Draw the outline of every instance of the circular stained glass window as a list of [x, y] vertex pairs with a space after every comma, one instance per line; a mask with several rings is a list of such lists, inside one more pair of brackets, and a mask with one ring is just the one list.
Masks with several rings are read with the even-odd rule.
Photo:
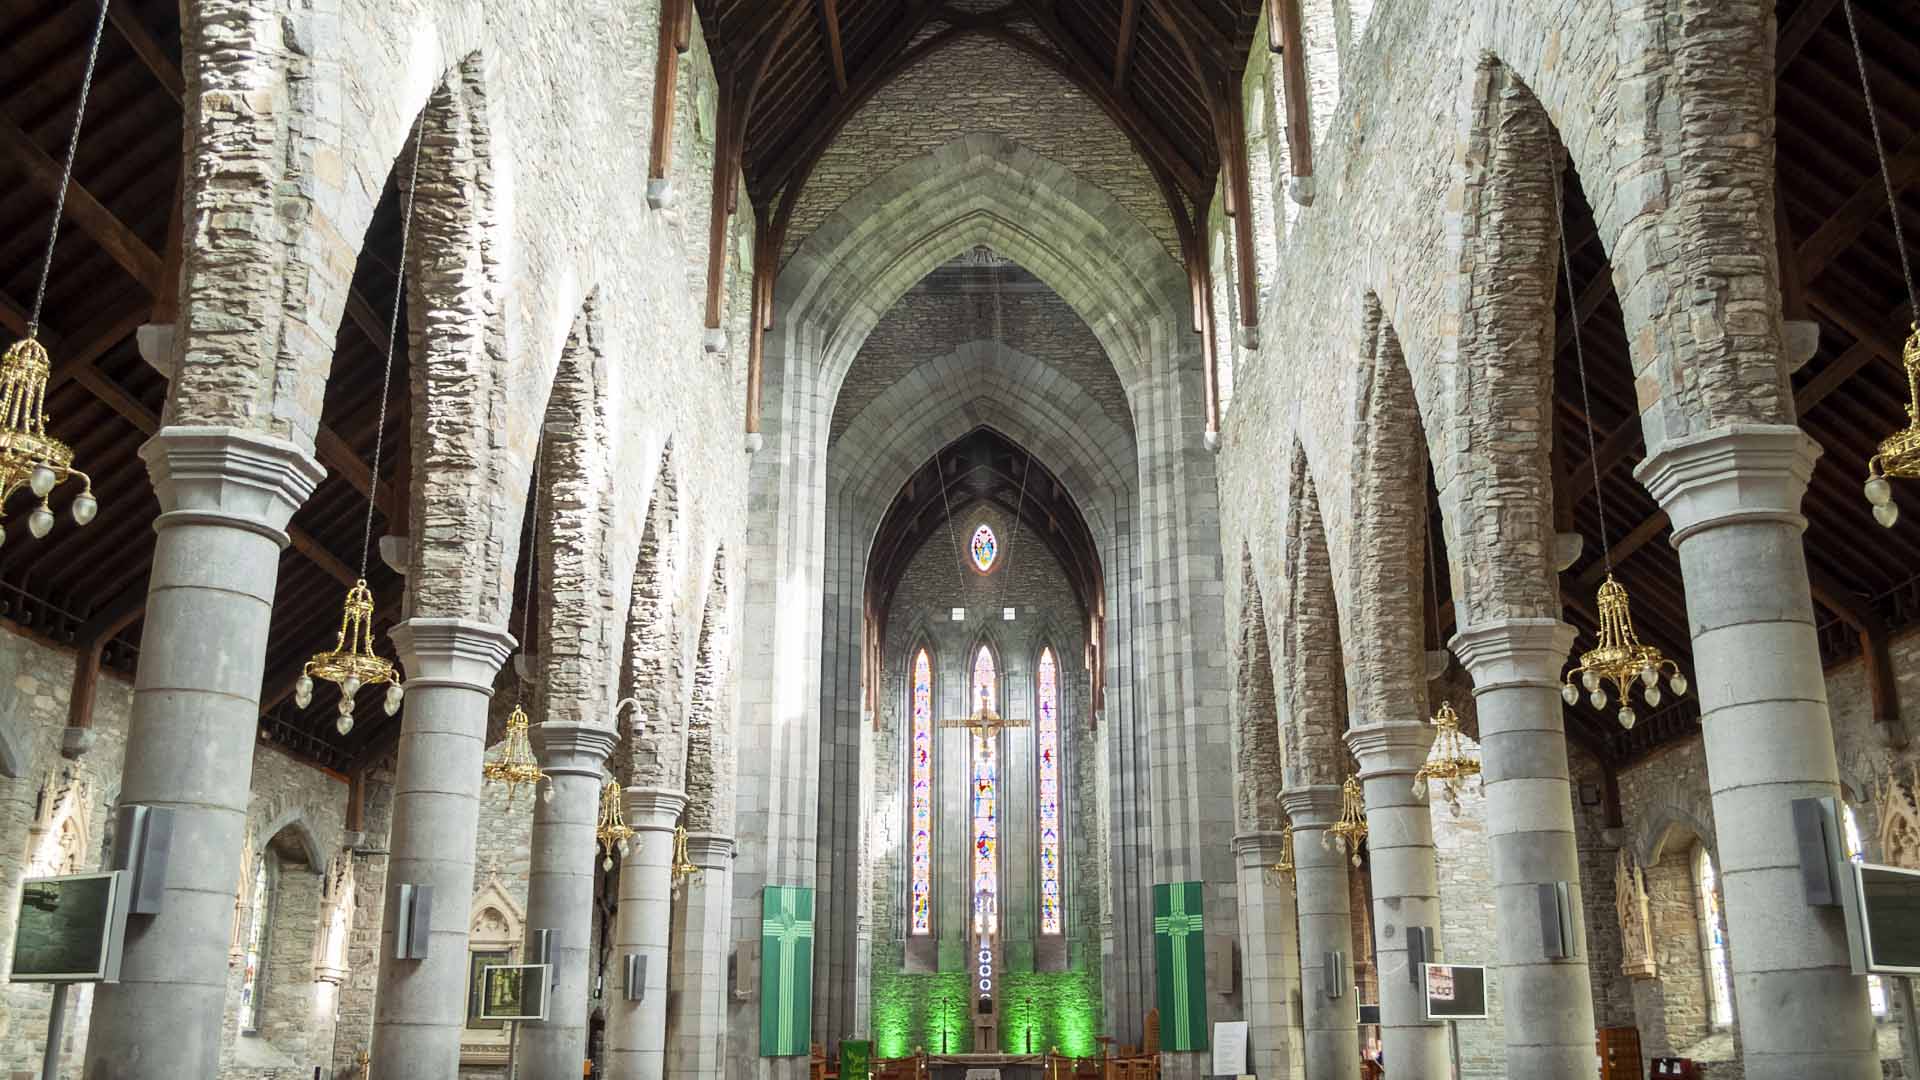
[[989, 525], [982, 523], [973, 533], [970, 544], [970, 555], [974, 568], [980, 573], [991, 573], [998, 555], [997, 537]]

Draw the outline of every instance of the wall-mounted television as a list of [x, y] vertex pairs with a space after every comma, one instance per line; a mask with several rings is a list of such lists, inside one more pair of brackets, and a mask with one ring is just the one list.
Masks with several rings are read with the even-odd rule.
[[1423, 964], [1422, 968], [1425, 1019], [1435, 1021], [1487, 1018], [1486, 969], [1481, 966], [1446, 964]]
[[10, 978], [15, 982], [117, 982], [127, 914], [125, 871], [108, 872], [25, 879], [22, 883]]
[[1865, 970], [1872, 973], [1913, 976], [1920, 975], [1920, 871], [1868, 863], [1854, 863], [1852, 867]]
[[482, 970], [481, 998], [479, 1005], [479, 1019], [486, 1021], [545, 1021], [548, 1017], [548, 990], [551, 968], [547, 963], [521, 965], [487, 965]]

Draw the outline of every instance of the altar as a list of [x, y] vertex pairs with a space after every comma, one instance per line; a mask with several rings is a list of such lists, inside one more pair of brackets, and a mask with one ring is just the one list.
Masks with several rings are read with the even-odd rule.
[[972, 1054], [930, 1055], [928, 1059], [928, 1074], [931, 1080], [1043, 1080], [1045, 1058], [1041, 1055]]

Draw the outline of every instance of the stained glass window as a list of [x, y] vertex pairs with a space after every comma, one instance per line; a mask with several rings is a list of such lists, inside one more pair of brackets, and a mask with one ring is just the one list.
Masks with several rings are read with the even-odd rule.
[[[973, 893], [972, 907], [976, 939], [984, 940], [996, 934], [998, 889], [997, 868], [998, 832], [997, 809], [997, 747], [994, 735], [977, 731], [972, 732], [971, 802]], [[978, 649], [974, 659], [971, 683], [975, 703], [997, 710], [997, 684], [994, 657], [984, 644]]]
[[1732, 992], [1728, 954], [1717, 889], [1717, 874], [1712, 858], [1703, 844], [1698, 851], [1697, 876], [1699, 895], [1699, 908], [1703, 924], [1711, 1024], [1718, 1029], [1732, 1024]]
[[1039, 863], [1040, 931], [1045, 934], [1060, 934], [1063, 930], [1061, 870], [1060, 755], [1058, 672], [1056, 660], [1051, 648], [1043, 648], [1038, 665], [1037, 721]]
[[931, 822], [932, 816], [932, 768], [933, 736], [931, 666], [928, 650], [921, 648], [914, 658], [912, 685], [912, 726], [910, 752], [910, 776], [911, 786], [909, 827], [911, 836], [910, 873], [910, 934], [927, 935], [931, 929], [932, 856]]
[[252, 1033], [258, 1030], [263, 1010], [262, 1001], [265, 989], [266, 946], [270, 883], [267, 864], [270, 853], [263, 850], [258, 857], [252, 896], [252, 906], [249, 913], [239, 1010], [239, 1025], [242, 1032]]
[[[1848, 859], [1853, 862], [1864, 862], [1865, 852], [1856, 816], [1851, 806], [1842, 803], [1842, 819], [1845, 848]], [[1878, 975], [1868, 975], [1869, 1003], [1876, 1018], [1888, 1016], [1889, 1004], [1883, 980]]]
[[970, 553], [975, 569], [982, 573], [991, 572], [997, 557], [997, 537], [989, 525], [982, 523], [973, 533], [970, 546]]

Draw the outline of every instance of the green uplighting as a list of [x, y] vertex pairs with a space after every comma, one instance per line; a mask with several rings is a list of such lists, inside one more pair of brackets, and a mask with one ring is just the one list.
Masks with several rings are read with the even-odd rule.
[[[1062, 972], [1002, 972], [998, 998], [1001, 1015], [999, 1053], [1028, 1053], [1028, 1035], [1035, 1055], [1056, 1049], [1073, 1057], [1093, 1057], [1099, 1052], [1095, 1037], [1101, 1026], [1102, 999], [1096, 973], [1078, 970]], [[969, 1010], [971, 1003], [967, 972], [914, 974], [876, 971], [873, 977], [872, 1019], [875, 1057], [902, 1058], [921, 1048], [933, 1053], [974, 1053]]]

